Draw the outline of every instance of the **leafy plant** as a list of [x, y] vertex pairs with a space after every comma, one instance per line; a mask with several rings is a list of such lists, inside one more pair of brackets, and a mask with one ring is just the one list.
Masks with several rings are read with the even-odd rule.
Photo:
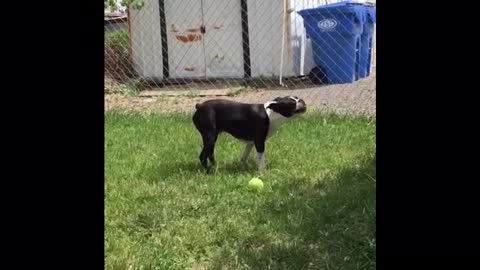
[[135, 9], [141, 9], [144, 5], [144, 1], [138, 0], [123, 0], [119, 1], [113, 0], [104, 0], [104, 4], [105, 8], [109, 8], [110, 10], [115, 11], [119, 10], [121, 8], [126, 9], [130, 8]]
[[135, 78], [136, 76], [131, 59], [130, 54], [129, 33], [125, 30], [105, 34], [105, 41], [104, 58], [105, 64], [105, 74], [111, 78], [119, 82], [124, 82], [132, 78]]

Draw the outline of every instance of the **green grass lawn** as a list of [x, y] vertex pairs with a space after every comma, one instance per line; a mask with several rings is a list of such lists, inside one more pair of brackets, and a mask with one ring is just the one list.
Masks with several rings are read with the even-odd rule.
[[[201, 148], [201, 139], [191, 121], [191, 115], [177, 114], [134, 114], [107, 112], [105, 119], [105, 269], [376, 269], [376, 208], [375, 121], [370, 119], [309, 113], [284, 125], [266, 144], [266, 173], [260, 174], [256, 171], [255, 154], [253, 149], [250, 162], [244, 166], [239, 161], [244, 145], [226, 134], [220, 136], [216, 148], [217, 170], [208, 175], [201, 169], [198, 158]], [[259, 176], [266, 186], [260, 193], [248, 190], [247, 183], [253, 176]]]

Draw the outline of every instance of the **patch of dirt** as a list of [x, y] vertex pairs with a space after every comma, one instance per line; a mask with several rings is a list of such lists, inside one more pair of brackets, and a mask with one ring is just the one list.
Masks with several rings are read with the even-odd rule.
[[195, 108], [195, 104], [200, 103], [213, 98], [218, 98], [241, 101], [243, 99], [258, 100], [262, 93], [248, 93], [250, 94], [240, 95], [236, 97], [220, 96], [204, 96], [200, 97], [196, 96], [156, 96], [142, 97], [140, 96], [132, 97], [115, 94], [105, 95], [105, 110], [135, 111], [148, 112], [193, 112]]
[[297, 96], [304, 99], [307, 104], [308, 110], [315, 110], [327, 112], [333, 112], [341, 114], [348, 114], [376, 116], [376, 87], [375, 72], [368, 78], [349, 84], [322, 86], [306, 88], [266, 90], [250, 91], [242, 92], [234, 96], [224, 96], [214, 95], [213, 91], [211, 96], [181, 95], [166, 95], [126, 96], [119, 94], [105, 94], [105, 110], [135, 111], [146, 112], [193, 112], [195, 109], [195, 104], [211, 99], [218, 98], [226, 99], [249, 103], [264, 103], [277, 97], [290, 95]]

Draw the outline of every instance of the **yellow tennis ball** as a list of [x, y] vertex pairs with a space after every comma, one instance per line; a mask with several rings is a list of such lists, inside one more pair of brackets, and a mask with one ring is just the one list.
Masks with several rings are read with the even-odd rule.
[[256, 190], [260, 190], [263, 189], [264, 185], [262, 180], [258, 178], [254, 177], [249, 181], [248, 186], [252, 189]]

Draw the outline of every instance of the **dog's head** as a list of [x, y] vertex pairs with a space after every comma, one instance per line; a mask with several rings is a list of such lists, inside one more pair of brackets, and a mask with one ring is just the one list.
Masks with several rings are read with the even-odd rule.
[[279, 114], [283, 116], [288, 118], [297, 115], [302, 114], [306, 112], [306, 104], [303, 99], [299, 99], [298, 97], [294, 96], [287, 96], [283, 97], [276, 97], [273, 101], [268, 103], [266, 107]]

